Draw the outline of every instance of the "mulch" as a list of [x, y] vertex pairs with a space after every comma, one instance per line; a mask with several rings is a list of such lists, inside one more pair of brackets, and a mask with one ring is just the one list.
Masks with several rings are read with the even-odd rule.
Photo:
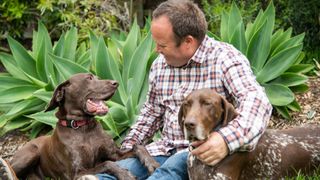
[[297, 94], [296, 97], [301, 107], [301, 111], [297, 112], [293, 112], [291, 113], [292, 117], [292, 120], [284, 119], [285, 118], [279, 116], [278, 114], [274, 113], [269, 123], [269, 127], [271, 128], [278, 129], [285, 129], [293, 126], [297, 126], [310, 123], [315, 124], [320, 124], [320, 78], [318, 77], [310, 77], [308, 83], [309, 88], [308, 92], [307, 92], [303, 94]]

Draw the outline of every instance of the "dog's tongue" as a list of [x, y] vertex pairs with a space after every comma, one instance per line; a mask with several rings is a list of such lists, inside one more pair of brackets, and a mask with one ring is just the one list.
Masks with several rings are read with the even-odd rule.
[[96, 100], [88, 99], [86, 104], [87, 108], [87, 111], [93, 114], [102, 115], [106, 114], [108, 112], [108, 108], [104, 103], [102, 100]]

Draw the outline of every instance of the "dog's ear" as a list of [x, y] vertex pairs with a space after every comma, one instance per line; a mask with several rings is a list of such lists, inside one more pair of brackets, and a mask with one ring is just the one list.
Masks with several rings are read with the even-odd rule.
[[69, 83], [68, 79], [67, 81], [64, 82], [57, 86], [51, 99], [49, 104], [48, 105], [45, 110], [45, 112], [50, 111], [54, 109], [59, 106], [60, 102], [64, 99], [65, 92], [65, 88]]
[[220, 96], [222, 101], [222, 108], [223, 112], [222, 117], [222, 127], [225, 126], [238, 115], [238, 114], [235, 109], [233, 105], [227, 101], [224, 97]]
[[184, 102], [183, 102], [180, 107], [178, 114], [178, 122], [180, 126], [180, 127], [183, 131], [183, 119], [182, 119], [184, 115], [183, 112], [184, 114], [184, 109], [183, 111], [184, 107]]

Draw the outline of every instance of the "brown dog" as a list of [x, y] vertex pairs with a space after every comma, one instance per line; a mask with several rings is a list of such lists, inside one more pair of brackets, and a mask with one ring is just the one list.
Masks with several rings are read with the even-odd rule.
[[115, 92], [118, 86], [117, 81], [107, 80], [100, 80], [91, 74], [85, 74], [83, 73], [74, 75], [68, 80], [58, 86], [54, 92], [53, 96], [46, 110], [49, 111], [59, 107], [56, 116], [59, 120], [52, 136], [43, 136], [30, 141], [15, 154], [11, 163], [12, 167], [19, 178], [36, 179], [45, 179], [45, 177], [50, 177], [54, 179], [75, 179], [80, 176], [86, 174], [95, 174], [104, 172], [115, 175], [119, 179], [136, 179], [126, 170], [119, 168], [114, 161], [134, 155], [140, 159], [151, 174], [159, 165], [149, 154], [143, 146], [139, 145], [135, 146], [131, 152], [121, 152], [117, 147], [111, 137], [105, 133], [102, 127], [94, 118], [95, 115], [105, 115], [108, 111], [107, 105], [105, 107], [104, 101], [110, 99]]
[[[188, 171], [190, 180], [221, 179], [277, 179], [295, 176], [299, 172], [306, 174], [312, 173], [316, 168], [320, 166], [320, 127], [315, 125], [307, 127], [298, 127], [285, 130], [268, 130], [263, 134], [256, 147], [252, 152], [238, 152], [228, 156], [215, 166], [208, 166], [203, 164], [196, 158], [189, 154], [188, 163]], [[224, 126], [238, 115], [233, 106], [222, 97], [214, 91], [209, 89], [201, 89], [193, 92], [184, 100], [179, 112], [179, 122], [184, 132], [186, 139], [191, 141], [198, 140], [205, 140], [214, 129], [219, 126]]]

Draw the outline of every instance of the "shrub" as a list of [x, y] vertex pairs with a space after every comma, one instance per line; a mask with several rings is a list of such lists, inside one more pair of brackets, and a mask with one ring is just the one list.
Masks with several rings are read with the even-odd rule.
[[[231, 7], [232, 1], [233, 0], [225, 0], [223, 1], [219, 0], [201, 0], [202, 8], [205, 14], [208, 24], [208, 28], [212, 33], [216, 34], [220, 34], [221, 13], [224, 11], [229, 11]], [[239, 5], [239, 9], [242, 15], [244, 23], [248, 22], [253, 20], [253, 19], [261, 8], [261, 2], [257, 0], [237, 0], [233, 2], [235, 2]]]
[[50, 32], [52, 38], [55, 39], [59, 37], [63, 31], [66, 31], [72, 27], [77, 27], [79, 31], [78, 35], [80, 42], [87, 37], [90, 30], [94, 31], [97, 34], [107, 35], [112, 29], [117, 29], [128, 30], [130, 23], [128, 8], [122, 3], [120, 3], [115, 0], [106, 0], [102, 1], [90, 0], [83, 0], [79, 1], [73, 0], [49, 0], [43, 1], [31, 0], [27, 1], [11, 0], [2, 0], [0, 3], [0, 24], [1, 22], [0, 31], [0, 40], [4, 39], [9, 35], [15, 38], [25, 39], [32, 37], [32, 31], [39, 21], [45, 22]]
[[36, 0], [31, 0], [27, 2], [25, 1], [22, 2], [18, 0], [2, 0], [0, 3], [0, 25], [1, 23], [0, 30], [0, 40], [5, 39], [8, 34], [19, 37], [26, 33], [26, 28], [30, 27], [35, 16], [37, 16], [37, 12], [31, 7], [35, 7], [37, 2]]
[[105, 35], [109, 33], [112, 29], [128, 30], [130, 24], [128, 8], [114, 0], [106, 0], [102, 1], [92, 0], [84, 0], [80, 1], [72, 0], [48, 0], [46, 1], [40, 1], [36, 8], [40, 10], [41, 20], [48, 23], [48, 29], [49, 29], [56, 34], [60, 34], [60, 32], [65, 31], [69, 29], [73, 26], [78, 28], [78, 35], [80, 41], [88, 37], [88, 33], [90, 30], [94, 32], [99, 35]]
[[313, 58], [319, 59], [320, 57], [320, 13], [319, 15], [320, 4], [318, 0], [311, 0], [307, 1], [303, 0], [279, 0], [274, 2], [278, 13], [278, 17], [276, 23], [276, 28], [279, 27], [287, 28], [292, 27], [293, 29], [293, 34], [299, 34], [305, 32], [304, 45], [304, 49], [306, 52], [306, 57], [303, 61], [307, 63], [312, 63]]

